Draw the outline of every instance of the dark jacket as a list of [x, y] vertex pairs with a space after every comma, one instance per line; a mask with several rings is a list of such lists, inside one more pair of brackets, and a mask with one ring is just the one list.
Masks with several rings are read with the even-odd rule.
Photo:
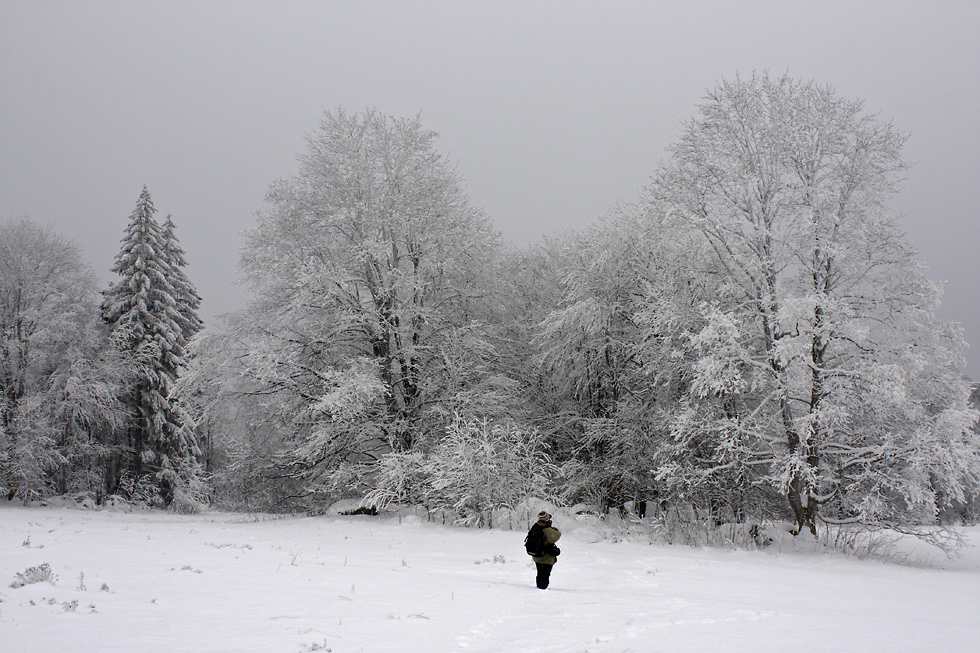
[[[558, 528], [554, 527], [551, 521], [539, 521], [535, 524], [542, 526], [545, 539], [548, 544], [554, 544], [561, 538], [561, 533]], [[557, 561], [557, 557], [550, 555], [532, 556], [533, 562], [543, 564], [554, 565]]]

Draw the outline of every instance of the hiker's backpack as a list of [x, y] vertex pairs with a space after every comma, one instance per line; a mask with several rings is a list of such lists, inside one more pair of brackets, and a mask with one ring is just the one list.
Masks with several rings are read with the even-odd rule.
[[525, 544], [526, 552], [530, 555], [536, 557], [548, 555], [556, 556], [560, 555], [560, 549], [554, 544], [547, 543], [545, 536], [543, 532], [543, 527], [536, 523], [530, 529], [525, 539]]

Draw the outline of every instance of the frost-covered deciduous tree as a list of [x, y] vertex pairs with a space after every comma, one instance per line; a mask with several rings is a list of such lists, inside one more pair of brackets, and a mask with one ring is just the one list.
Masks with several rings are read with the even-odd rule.
[[505, 397], [484, 395], [499, 407], [496, 413], [487, 412], [475, 415], [496, 419], [508, 418], [533, 427], [548, 441], [554, 443], [568, 440], [567, 432], [575, 427], [576, 417], [572, 399], [563, 391], [565, 380], [552, 378], [535, 360], [539, 357], [541, 342], [535, 338], [545, 318], [560, 307], [564, 293], [563, 280], [567, 272], [565, 239], [550, 239], [522, 250], [513, 249], [506, 252], [497, 279], [501, 310], [490, 322], [495, 325], [500, 337], [495, 343], [494, 349], [506, 377], [518, 381], [517, 388], [506, 390]]
[[49, 380], [51, 417], [58, 426], [57, 446], [65, 460], [55, 474], [54, 490], [59, 494], [81, 492], [93, 495], [98, 501], [112, 492], [110, 462], [114, 457], [133, 414], [124, 399], [135, 373], [131, 358], [111, 340], [92, 297], [86, 311], [89, 318], [66, 351], [65, 362]]
[[650, 465], [639, 455], [641, 432], [619, 422], [621, 404], [633, 390], [631, 375], [639, 330], [633, 318], [643, 294], [648, 269], [652, 266], [643, 227], [633, 207], [622, 205], [614, 209], [604, 220], [580, 233], [548, 243], [549, 261], [558, 274], [560, 294], [536, 326], [532, 341], [533, 359], [547, 397], [551, 395], [551, 414], [542, 430], [551, 434], [560, 456], [566, 459], [567, 494], [574, 500], [591, 502], [605, 508], [635, 498], [644, 484], [633, 471]]
[[278, 507], [286, 497], [302, 492], [297, 483], [284, 477], [274, 463], [276, 457], [296, 444], [283, 437], [281, 415], [269, 409], [263, 385], [248, 374], [243, 364], [247, 357], [248, 345], [220, 332], [204, 332], [190, 343], [191, 354], [184, 372], [178, 380], [177, 391], [192, 415], [204, 450], [202, 463], [211, 480], [213, 498], [219, 505], [236, 510]]
[[179, 299], [186, 289], [177, 290], [170, 281], [178, 278], [169, 264], [178, 260], [176, 241], [168, 238], [153, 216], [156, 211], [148, 190], [144, 185], [125, 232], [122, 246], [112, 270], [122, 278], [103, 292], [102, 313], [114, 336], [132, 356], [136, 366], [135, 385], [130, 392], [136, 418], [130, 424], [126, 449], [132, 453], [124, 464], [136, 479], [152, 473], [168, 505], [183, 471], [200, 452], [187, 413], [174, 396], [174, 385], [184, 363], [186, 337], [182, 328], [185, 318], [181, 311], [192, 298]]
[[11, 499], [19, 493], [26, 498], [45, 492], [48, 476], [63, 460], [54, 445], [56, 434], [53, 425], [43, 419], [43, 410], [36, 393], [41, 390], [56, 361], [57, 347], [68, 340], [74, 329], [73, 318], [92, 279], [82, 264], [77, 249], [53, 232], [40, 228], [25, 218], [13, 218], [0, 227], [0, 381], [3, 396], [0, 406], [0, 422], [3, 428], [0, 452], [1, 486]]
[[[488, 274], [499, 251], [498, 238], [484, 214], [469, 205], [458, 170], [434, 150], [436, 134], [424, 128], [419, 119], [395, 119], [371, 110], [353, 115], [341, 109], [324, 113], [299, 160], [299, 174], [273, 184], [255, 230], [248, 232], [242, 259], [244, 278], [256, 294], [251, 307], [231, 320], [237, 338], [248, 346], [241, 363], [285, 428], [303, 445], [294, 449], [304, 469], [373, 460], [387, 451], [411, 451], [436, 431], [427, 420], [444, 421], [437, 410], [441, 404], [480, 383], [475, 378], [448, 378], [458, 356], [479, 357], [487, 341], [480, 329], [489, 311], [493, 278]], [[337, 419], [325, 400], [350, 390], [364, 409], [350, 420]]]
[[563, 247], [565, 251], [561, 261], [563, 294], [559, 305], [542, 320], [533, 344], [539, 353], [537, 361], [544, 373], [558, 385], [558, 390], [578, 403], [577, 412], [586, 417], [606, 417], [612, 414], [623, 393], [625, 370], [631, 363], [630, 344], [635, 341], [635, 326], [631, 320], [635, 301], [640, 295], [640, 281], [646, 261], [637, 261], [638, 248], [634, 247], [640, 235], [619, 222], [613, 227], [608, 221], [569, 238]]
[[663, 495], [653, 473], [654, 458], [670, 432], [663, 411], [673, 409], [690, 374], [690, 357], [679, 356], [675, 345], [697, 322], [695, 306], [716, 294], [717, 278], [698, 236], [687, 227], [664, 220], [664, 215], [649, 198], [639, 204], [618, 204], [601, 222], [552, 246], [551, 262], [559, 272], [561, 294], [539, 324], [534, 337], [537, 368], [555, 399], [546, 422], [566, 424], [557, 450], [565, 459], [568, 497], [604, 508]]
[[0, 406], [0, 489], [11, 498], [19, 496], [26, 501], [46, 494], [85, 490], [102, 493], [105, 445], [125, 419], [125, 408], [119, 400], [117, 379], [125, 377], [126, 364], [118, 364], [98, 320], [93, 275], [83, 262], [77, 248], [52, 230], [40, 227], [26, 218], [16, 218], [0, 225], [0, 388], [3, 400]]
[[967, 434], [976, 414], [966, 409], [959, 332], [934, 317], [940, 291], [926, 279], [886, 205], [905, 166], [900, 153], [906, 137], [888, 123], [865, 113], [862, 103], [838, 97], [833, 89], [790, 79], [764, 76], [724, 83], [710, 93], [672, 151], [672, 157], [651, 188], [659, 204], [704, 237], [726, 282], [716, 299], [701, 306], [703, 326], [688, 337], [683, 350], [695, 357], [685, 409], [675, 419], [674, 438], [691, 447], [708, 432], [708, 466], [702, 475], [732, 470], [727, 456], [738, 446], [755, 452], [752, 464], [769, 463], [769, 479], [785, 491], [799, 528], [814, 530], [819, 505], [837, 505], [836, 518], [871, 521], [933, 514], [944, 497], [960, 496], [965, 483], [977, 478], [977, 443]]

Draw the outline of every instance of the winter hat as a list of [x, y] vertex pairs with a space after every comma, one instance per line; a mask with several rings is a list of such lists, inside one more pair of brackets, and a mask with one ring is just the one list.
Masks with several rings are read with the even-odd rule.
[[537, 520], [543, 522], [550, 521], [552, 517], [547, 511], [543, 510], [537, 514]]

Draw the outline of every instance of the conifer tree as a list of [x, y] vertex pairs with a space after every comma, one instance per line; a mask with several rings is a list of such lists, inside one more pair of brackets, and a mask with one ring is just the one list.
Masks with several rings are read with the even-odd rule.
[[194, 285], [183, 271], [187, 264], [183, 250], [175, 234], [175, 226], [172, 220], [172, 216], [168, 214], [163, 225], [163, 249], [165, 258], [169, 268], [168, 280], [175, 291], [176, 306], [180, 317], [179, 324], [184, 342], [182, 344], [186, 347], [186, 342], [203, 329], [203, 323], [197, 312], [200, 306], [201, 299]]
[[169, 503], [178, 475], [180, 459], [198, 453], [186, 414], [173, 396], [174, 383], [183, 364], [185, 338], [181, 326], [182, 318], [176, 298], [179, 294], [170, 281], [173, 276], [168, 262], [167, 243], [163, 230], [153, 217], [156, 210], [145, 185], [126, 229], [122, 247], [111, 270], [122, 278], [103, 293], [102, 316], [133, 356], [137, 366], [136, 385], [131, 392], [136, 418], [129, 430], [128, 444], [133, 454], [128, 467], [137, 480], [152, 472], [165, 500]]

